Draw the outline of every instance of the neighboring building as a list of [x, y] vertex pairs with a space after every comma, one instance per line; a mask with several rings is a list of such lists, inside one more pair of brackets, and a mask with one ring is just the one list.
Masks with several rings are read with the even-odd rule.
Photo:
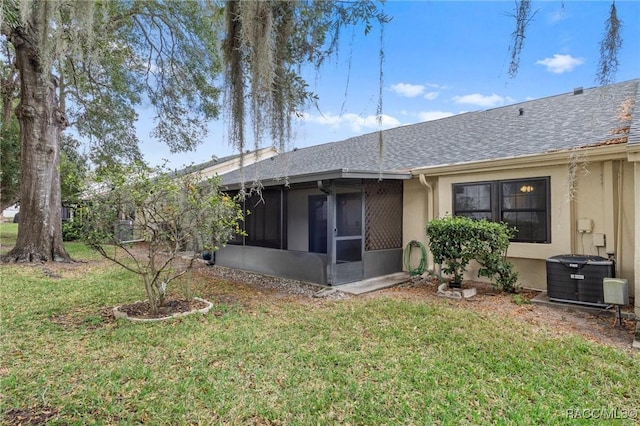
[[8, 221], [13, 221], [17, 213], [19, 213], [19, 208], [16, 204], [2, 211], [2, 217], [3, 221], [7, 222]]
[[183, 172], [200, 173], [204, 178], [208, 178], [227, 173], [231, 171], [240, 169], [243, 166], [247, 166], [256, 162], [264, 160], [277, 155], [279, 151], [274, 147], [258, 148], [253, 151], [248, 151], [243, 154], [234, 154], [226, 157], [216, 158], [206, 162], [192, 165], [181, 170], [177, 173]]
[[[2, 220], [6, 222], [12, 221], [17, 223], [18, 218], [18, 214], [20, 210], [18, 205], [14, 205], [6, 209], [2, 212]], [[61, 217], [63, 221], [68, 220], [73, 218], [73, 207], [63, 205], [61, 208]]]
[[[257, 196], [247, 200], [247, 207], [252, 213], [246, 219], [247, 236], [221, 250], [217, 259], [221, 265], [326, 284], [337, 284], [402, 270], [402, 250], [412, 239], [426, 243], [425, 226], [432, 218], [455, 214], [505, 221], [519, 230], [507, 254], [517, 267], [522, 287], [546, 289], [546, 259], [555, 255], [574, 253], [610, 257], [616, 260], [616, 276], [628, 279], [632, 297], [640, 288], [640, 79], [613, 85], [583, 90], [484, 111], [474, 112], [369, 134], [342, 141], [290, 151], [221, 176], [231, 192], [258, 180], [263, 187], [262, 201]], [[640, 310], [636, 301], [636, 316]]]

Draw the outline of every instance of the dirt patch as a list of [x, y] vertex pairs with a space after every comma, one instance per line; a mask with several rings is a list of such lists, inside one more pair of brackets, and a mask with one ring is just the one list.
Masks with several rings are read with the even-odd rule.
[[21, 409], [17, 408], [12, 408], [3, 414], [6, 424], [11, 426], [26, 425], [42, 425], [46, 424], [56, 416], [58, 415], [58, 411], [52, 407], [44, 406], [38, 406]]
[[517, 294], [512, 294], [496, 292], [490, 284], [479, 282], [465, 282], [463, 287], [475, 287], [479, 293], [470, 299], [458, 300], [446, 299], [437, 295], [437, 282], [421, 282], [417, 284], [410, 283], [371, 294], [367, 297], [394, 297], [413, 300], [427, 300], [454, 307], [458, 306], [463, 308], [525, 322], [532, 325], [539, 330], [553, 336], [579, 335], [590, 341], [630, 351], [634, 338], [636, 320], [623, 319], [622, 327], [614, 326], [616, 315], [614, 310], [585, 310], [578, 306], [567, 304], [560, 304], [552, 306], [537, 304], [531, 302], [541, 292], [524, 290]]
[[85, 327], [88, 329], [96, 329], [107, 324], [111, 324], [115, 322], [115, 318], [111, 307], [104, 307], [97, 312], [80, 309], [74, 311], [70, 311], [62, 314], [54, 315], [49, 318], [51, 322], [66, 328], [72, 328]]

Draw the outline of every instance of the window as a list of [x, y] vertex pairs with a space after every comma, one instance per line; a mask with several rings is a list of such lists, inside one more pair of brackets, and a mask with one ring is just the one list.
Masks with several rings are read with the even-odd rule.
[[238, 235], [228, 243], [235, 244], [244, 244], [250, 246], [256, 246], [282, 249], [286, 249], [286, 236], [283, 234], [287, 231], [283, 227], [283, 212], [286, 211], [286, 198], [284, 192], [278, 189], [263, 189], [261, 195], [255, 195], [248, 197], [244, 200], [244, 209], [249, 212], [241, 226], [246, 233], [244, 239]]
[[537, 178], [456, 184], [453, 185], [454, 193], [453, 215], [504, 222], [516, 228], [517, 232], [512, 241], [519, 242], [551, 243], [550, 228], [550, 193], [549, 189], [550, 181], [549, 177]]

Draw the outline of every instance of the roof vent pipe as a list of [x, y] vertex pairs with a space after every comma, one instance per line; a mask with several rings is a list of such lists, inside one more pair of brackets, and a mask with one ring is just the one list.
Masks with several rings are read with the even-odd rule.
[[583, 87], [575, 87], [573, 93], [574, 95], [578, 95], [583, 93]]
[[519, 116], [523, 116], [524, 114], [524, 108], [519, 108]]

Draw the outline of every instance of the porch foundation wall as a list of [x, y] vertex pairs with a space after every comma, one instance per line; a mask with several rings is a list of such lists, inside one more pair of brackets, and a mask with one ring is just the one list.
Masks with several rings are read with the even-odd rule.
[[269, 275], [326, 285], [327, 281], [326, 271], [327, 259], [326, 254], [281, 250], [261, 247], [229, 245], [220, 249], [216, 255], [216, 265]]
[[[280, 250], [261, 247], [229, 245], [220, 249], [216, 254], [216, 265], [258, 273], [315, 283], [327, 286], [327, 254]], [[387, 250], [368, 251], [364, 253], [364, 279], [386, 275], [402, 271], [402, 249], [389, 249]]]
[[364, 256], [364, 278], [366, 279], [390, 274], [403, 271], [403, 267], [402, 263], [403, 249], [399, 248], [397, 249], [391, 249], [371, 251], [365, 251]]

